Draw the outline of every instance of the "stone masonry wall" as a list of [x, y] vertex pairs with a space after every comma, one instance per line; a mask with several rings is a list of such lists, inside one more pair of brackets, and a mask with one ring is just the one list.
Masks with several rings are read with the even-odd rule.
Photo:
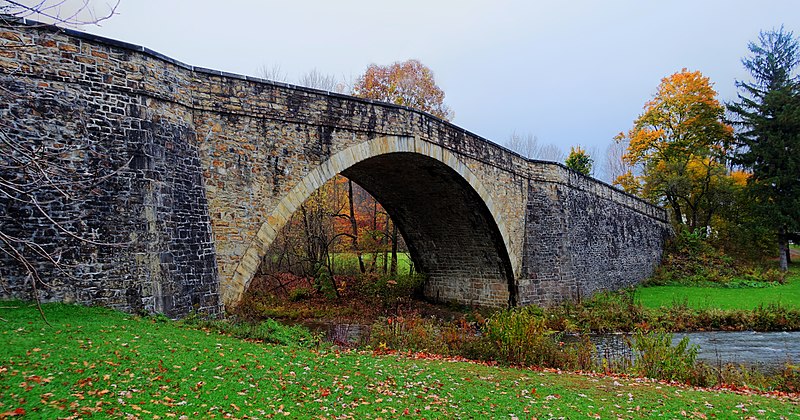
[[[33, 237], [45, 250], [60, 259], [60, 269], [29, 251], [27, 255], [36, 265], [46, 283], [38, 285], [43, 298], [109, 306], [130, 311], [160, 312], [172, 316], [184, 315], [193, 309], [211, 313], [219, 312], [218, 278], [201, 169], [189, 110], [130, 91], [118, 91], [109, 87], [118, 73], [91, 60], [119, 60], [124, 63], [129, 51], [102, 51], [78, 39], [46, 31], [0, 32], [1, 45], [23, 45], [2, 50], [0, 85], [0, 135], [22, 149], [56, 154], [55, 167], [69, 168], [68, 175], [53, 179], [55, 183], [70, 181], [67, 196], [41, 182], [34, 194], [54, 223], [34, 206], [4, 196], [0, 202], [0, 220], [4, 232], [20, 238]], [[4, 258], [0, 271], [5, 286], [4, 295], [30, 297], [30, 280], [20, 266]], [[7, 161], [20, 156], [7, 153], [10, 147], [4, 143], [3, 168], [11, 168]], [[88, 241], [80, 241], [58, 228], [59, 224]], [[4, 180], [19, 179], [21, 173], [1, 173]]]
[[651, 274], [660, 262], [663, 246], [671, 231], [664, 213], [657, 219], [635, 206], [629, 206], [614, 200], [589, 179], [577, 173], [564, 169], [560, 178], [552, 178], [548, 181], [530, 180], [526, 215], [526, 240], [523, 258], [523, 273], [519, 282], [521, 304], [549, 305], [564, 300], [590, 296], [598, 290], [613, 290], [636, 284]]
[[[46, 226], [31, 208], [20, 208], [6, 199], [0, 205], [0, 220], [18, 234], [47, 238], [47, 247], [62, 247], [75, 271], [74, 279], [54, 280], [46, 290], [52, 298], [100, 303], [129, 310], [156, 311], [178, 316], [194, 308], [215, 313], [221, 309], [220, 290], [255, 271], [252, 249], [279, 228], [288, 208], [296, 208], [312, 186], [325, 181], [318, 168], [330, 168], [333, 161], [352, 165], [397, 146], [386, 139], [410, 139], [413, 147], [407, 150], [440, 161], [468, 182], [453, 183], [461, 189], [454, 197], [474, 199], [477, 190], [484, 202], [461, 206], [475, 216], [463, 218], [477, 227], [469, 232], [482, 232], [484, 244], [460, 234], [477, 260], [498, 265], [479, 277], [501, 276], [487, 283], [477, 280], [447, 285], [443, 279], [471, 256], [468, 252], [453, 258], [432, 252], [429, 267], [438, 267], [436, 288], [442, 300], [497, 304], [518, 293], [517, 303], [547, 302], [643, 278], [658, 258], [665, 217], [662, 210], [590, 178], [575, 175], [558, 164], [530, 161], [449, 123], [412, 109], [189, 66], [141, 47], [73, 31], [22, 23], [0, 29], [0, 80], [8, 93], [0, 106], [0, 116], [15, 127], [0, 127], [15, 141], [50, 150], [65, 144], [85, 144], [85, 150], [65, 159], [80, 173], [94, 173], [103, 181], [66, 202], [50, 202], [48, 209], [65, 220], [82, 220], [69, 226], [116, 246], [77, 244]], [[20, 272], [3, 260], [3, 279], [12, 284], [10, 295], [21, 295], [26, 288]], [[577, 254], [591, 257], [596, 274], [612, 273], [603, 284], [592, 281], [578, 261]], [[434, 232], [433, 226], [406, 224], [404, 233], [413, 236], [414, 228]], [[363, 148], [383, 138], [386, 142], [375, 150]], [[233, 304], [243, 289], [240, 283], [231, 295]], [[620, 223], [603, 221], [604, 215], [613, 215]], [[444, 244], [431, 242], [427, 249], [441, 249]]]

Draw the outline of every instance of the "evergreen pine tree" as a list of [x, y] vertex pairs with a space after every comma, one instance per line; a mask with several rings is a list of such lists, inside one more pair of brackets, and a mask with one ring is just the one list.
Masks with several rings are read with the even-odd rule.
[[750, 82], [736, 82], [739, 89], [738, 101], [727, 105], [738, 128], [737, 136], [738, 148], [733, 161], [749, 170], [752, 174], [748, 183], [748, 189], [764, 213], [764, 219], [777, 233], [781, 270], [788, 270], [788, 239], [790, 234], [800, 232], [800, 81], [796, 73], [800, 58], [800, 48], [797, 37], [782, 28], [760, 33], [758, 41], [748, 44], [751, 55], [741, 61], [754, 79]]

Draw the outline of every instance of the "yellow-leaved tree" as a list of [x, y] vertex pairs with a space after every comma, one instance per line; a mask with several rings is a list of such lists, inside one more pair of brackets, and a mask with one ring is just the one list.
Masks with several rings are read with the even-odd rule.
[[713, 215], [719, 208], [729, 190], [731, 182], [726, 165], [726, 156], [733, 137], [733, 129], [723, 121], [724, 109], [720, 103], [709, 79], [699, 72], [684, 70], [663, 78], [654, 97], [644, 105], [644, 111], [634, 122], [633, 128], [626, 133], [620, 133], [615, 140], [629, 142], [623, 159], [635, 169], [618, 177], [614, 183], [653, 201], [668, 206], [672, 211], [674, 222], [678, 227], [688, 227], [692, 230], [709, 226]]
[[358, 78], [353, 89], [354, 96], [378, 100], [417, 109], [431, 114], [445, 120], [453, 119], [453, 112], [444, 102], [445, 93], [437, 85], [432, 71], [418, 60], [410, 59], [403, 62], [396, 62], [386, 66], [371, 64], [362, 76]]

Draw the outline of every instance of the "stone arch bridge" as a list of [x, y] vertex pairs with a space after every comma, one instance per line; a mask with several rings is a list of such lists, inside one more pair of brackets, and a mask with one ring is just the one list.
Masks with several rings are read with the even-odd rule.
[[[529, 160], [450, 123], [408, 108], [186, 65], [148, 49], [83, 33], [20, 21], [0, 29], [0, 113], [3, 135], [15, 142], [48, 151], [65, 151], [64, 165], [97, 178], [96, 187], [65, 200], [46, 200], [46, 211], [80, 233], [117, 245], [110, 247], [75, 241], [57, 229], [41, 230], [48, 224], [36, 210], [6, 198], [0, 206], [4, 230], [37, 237], [45, 247], [57, 248], [75, 275], [54, 280], [44, 290], [45, 297], [181, 316], [193, 308], [214, 313], [238, 301], [279, 229], [313, 191], [339, 172], [371, 192], [396, 221], [419, 268], [429, 276], [424, 290], [429, 298], [489, 306], [543, 304], [634, 284], [649, 275], [659, 262], [669, 227], [664, 211], [599, 181], [570, 171], [561, 164]], [[27, 287], [20, 272], [6, 261], [2, 272], [12, 295], [24, 294]]]

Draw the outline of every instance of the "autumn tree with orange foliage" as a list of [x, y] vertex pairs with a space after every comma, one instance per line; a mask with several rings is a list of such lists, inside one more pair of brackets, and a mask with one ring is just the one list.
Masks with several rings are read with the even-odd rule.
[[453, 112], [444, 102], [445, 94], [435, 82], [433, 71], [414, 58], [403, 62], [396, 62], [386, 66], [371, 64], [362, 76], [358, 78], [353, 89], [353, 94], [358, 97], [367, 98], [409, 107], [429, 113], [445, 120], [453, 119]]
[[616, 179], [615, 183], [650, 200], [668, 206], [672, 211], [674, 222], [679, 228], [686, 227], [692, 230], [709, 226], [713, 215], [719, 208], [730, 181], [726, 164], [726, 154], [733, 138], [733, 129], [724, 122], [724, 110], [709, 79], [697, 71], [683, 70], [664, 78], [653, 98], [645, 104], [644, 111], [634, 122], [633, 128], [626, 133], [620, 133], [615, 140], [629, 142], [623, 159], [636, 170], [630, 170]]
[[[444, 102], [445, 95], [441, 88], [436, 84], [433, 72], [418, 60], [410, 59], [402, 62], [396, 62], [386, 66], [372, 64], [368, 67], [363, 75], [358, 78], [353, 88], [354, 96], [382, 101], [412, 108], [426, 112], [448, 121], [453, 118], [454, 113]], [[385, 220], [384, 229], [379, 229], [377, 202], [372, 212], [373, 219], [371, 248], [376, 249], [390, 245], [391, 249], [391, 262], [389, 271], [394, 275], [397, 271], [397, 260], [398, 243], [401, 239], [397, 227], [388, 215], [384, 212]], [[351, 210], [349, 215], [352, 225], [352, 232], [355, 237], [359, 237], [355, 211]], [[377, 262], [377, 252], [372, 260]], [[360, 262], [363, 272], [365, 271], [364, 264]], [[352, 182], [348, 185], [352, 188]]]

